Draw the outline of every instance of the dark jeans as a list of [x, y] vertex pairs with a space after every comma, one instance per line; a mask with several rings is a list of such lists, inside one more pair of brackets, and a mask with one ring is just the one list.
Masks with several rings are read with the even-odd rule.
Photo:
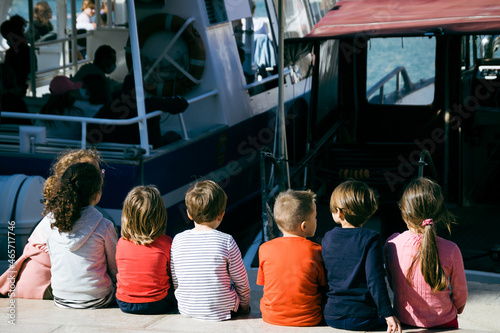
[[116, 299], [118, 305], [121, 310], [126, 313], [137, 314], [157, 314], [178, 313], [177, 306], [177, 302], [174, 296], [173, 287], [171, 287], [166, 297], [161, 300], [153, 302], [141, 303], [130, 303], [121, 301], [118, 299]]
[[346, 318], [334, 320], [325, 319], [327, 325], [334, 328], [348, 330], [357, 331], [376, 330], [385, 327], [386, 323], [385, 319], [381, 317], [372, 318], [361, 317], [357, 318]]

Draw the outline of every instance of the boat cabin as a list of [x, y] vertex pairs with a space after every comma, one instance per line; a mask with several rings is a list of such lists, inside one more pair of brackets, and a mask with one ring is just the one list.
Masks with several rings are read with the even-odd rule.
[[411, 178], [423, 175], [435, 179], [443, 188], [447, 202], [458, 217], [457, 227], [467, 231], [467, 223], [480, 223], [484, 238], [460, 245], [466, 257], [481, 252], [486, 258], [498, 240], [485, 234], [499, 234], [493, 213], [500, 205], [500, 58], [500, 6], [495, 0], [466, 1], [409, 1], [361, 0], [357, 1], [339, 1], [306, 37], [286, 40], [288, 60], [292, 61], [301, 54], [314, 50], [314, 64], [311, 97], [311, 109], [308, 116], [310, 151], [316, 153], [315, 161], [309, 166], [310, 180], [318, 188], [325, 187], [328, 193], [343, 180], [352, 178], [364, 181], [379, 191], [381, 226], [385, 238], [395, 231], [405, 230], [397, 205], [403, 188]]

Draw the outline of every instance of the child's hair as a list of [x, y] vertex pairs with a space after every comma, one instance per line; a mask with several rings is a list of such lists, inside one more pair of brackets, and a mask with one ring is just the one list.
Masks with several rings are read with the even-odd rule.
[[94, 9], [95, 7], [95, 0], [83, 0], [82, 3], [81, 7], [81, 11], [83, 11], [88, 8]]
[[227, 200], [227, 196], [223, 189], [216, 183], [210, 180], [205, 180], [196, 183], [188, 190], [185, 197], [185, 201], [187, 208], [187, 210], [193, 220], [198, 223], [209, 222], [215, 221], [219, 215], [225, 211]]
[[61, 231], [67, 232], [71, 231], [75, 222], [80, 218], [82, 208], [89, 205], [96, 194], [101, 190], [102, 184], [102, 179], [100, 171], [93, 164], [85, 162], [71, 165], [63, 174], [61, 178], [61, 183], [56, 194], [47, 200], [46, 205], [46, 210], [52, 212], [55, 222], [51, 223], [51, 227], [56, 227]]
[[33, 20], [41, 22], [42, 24], [50, 27], [53, 28], [53, 26], [49, 18], [52, 12], [52, 10], [47, 1], [40, 1], [35, 4], [33, 11]]
[[274, 218], [279, 228], [284, 231], [291, 232], [295, 231], [303, 221], [305, 221], [313, 211], [316, 196], [311, 190], [299, 191], [289, 189], [279, 194], [276, 199], [274, 206]]
[[360, 181], [349, 180], [342, 183], [335, 188], [331, 196], [330, 203], [330, 210], [333, 214], [338, 209], [342, 212], [347, 222], [355, 227], [360, 227], [375, 213], [378, 208], [378, 199], [374, 190], [365, 183]]
[[415, 230], [423, 235], [419, 250], [415, 256], [406, 275], [407, 281], [411, 284], [410, 280], [413, 274], [414, 265], [420, 260], [421, 262], [421, 271], [425, 281], [430, 285], [433, 291], [445, 290], [448, 285], [447, 278], [443, 269], [440, 263], [434, 224], [440, 223], [447, 227], [449, 231], [453, 217], [445, 206], [441, 188], [435, 181], [423, 177], [412, 180], [406, 187], [399, 203], [402, 217], [405, 222]]
[[[85, 162], [89, 162], [98, 165], [101, 163], [100, 153], [96, 150], [88, 149], [79, 149], [77, 150], [71, 150], [65, 151], [59, 155], [51, 167], [51, 175], [44, 184], [43, 191], [43, 195], [46, 201], [55, 195], [60, 184], [60, 180], [63, 174], [69, 166], [76, 163]], [[45, 209], [42, 215], [45, 215], [49, 212]]]
[[152, 243], [159, 237], [165, 234], [167, 222], [167, 212], [159, 190], [154, 186], [149, 185], [145, 186], [136, 186], [126, 196], [123, 206], [123, 210], [121, 220], [122, 225], [121, 230], [121, 236], [125, 239], [130, 241], [138, 245], [147, 245]]

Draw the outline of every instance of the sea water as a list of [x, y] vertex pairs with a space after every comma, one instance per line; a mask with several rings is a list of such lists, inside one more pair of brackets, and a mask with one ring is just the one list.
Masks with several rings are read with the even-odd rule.
[[411, 38], [376, 38], [368, 41], [367, 66], [367, 87], [368, 89], [374, 85], [381, 79], [397, 67], [404, 66], [410, 78], [414, 82], [431, 78], [435, 76], [435, 59], [436, 41], [435, 37], [413, 37]]

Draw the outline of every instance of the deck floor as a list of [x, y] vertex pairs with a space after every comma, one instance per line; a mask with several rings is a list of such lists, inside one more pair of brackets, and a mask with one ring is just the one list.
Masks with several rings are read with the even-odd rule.
[[[134, 315], [122, 313], [117, 307], [95, 310], [85, 310], [59, 309], [51, 300], [31, 300], [15, 299], [15, 325], [8, 324], [10, 299], [0, 299], [0, 332], [123, 332], [127, 333], [138, 332], [262, 332], [345, 332], [347, 331], [333, 329], [327, 326], [302, 328], [274, 326], [263, 322], [260, 315], [259, 306], [259, 301], [262, 295], [262, 287], [255, 285], [257, 269], [249, 269], [248, 273], [252, 290], [251, 313], [247, 317], [223, 322], [208, 322], [196, 320], [178, 315]], [[469, 299], [463, 314], [459, 315], [460, 330], [449, 330], [445, 332], [500, 332], [500, 284], [487, 284], [475, 282], [469, 282]], [[438, 331], [415, 329], [404, 329], [404, 332], [416, 332], [421, 333]]]

